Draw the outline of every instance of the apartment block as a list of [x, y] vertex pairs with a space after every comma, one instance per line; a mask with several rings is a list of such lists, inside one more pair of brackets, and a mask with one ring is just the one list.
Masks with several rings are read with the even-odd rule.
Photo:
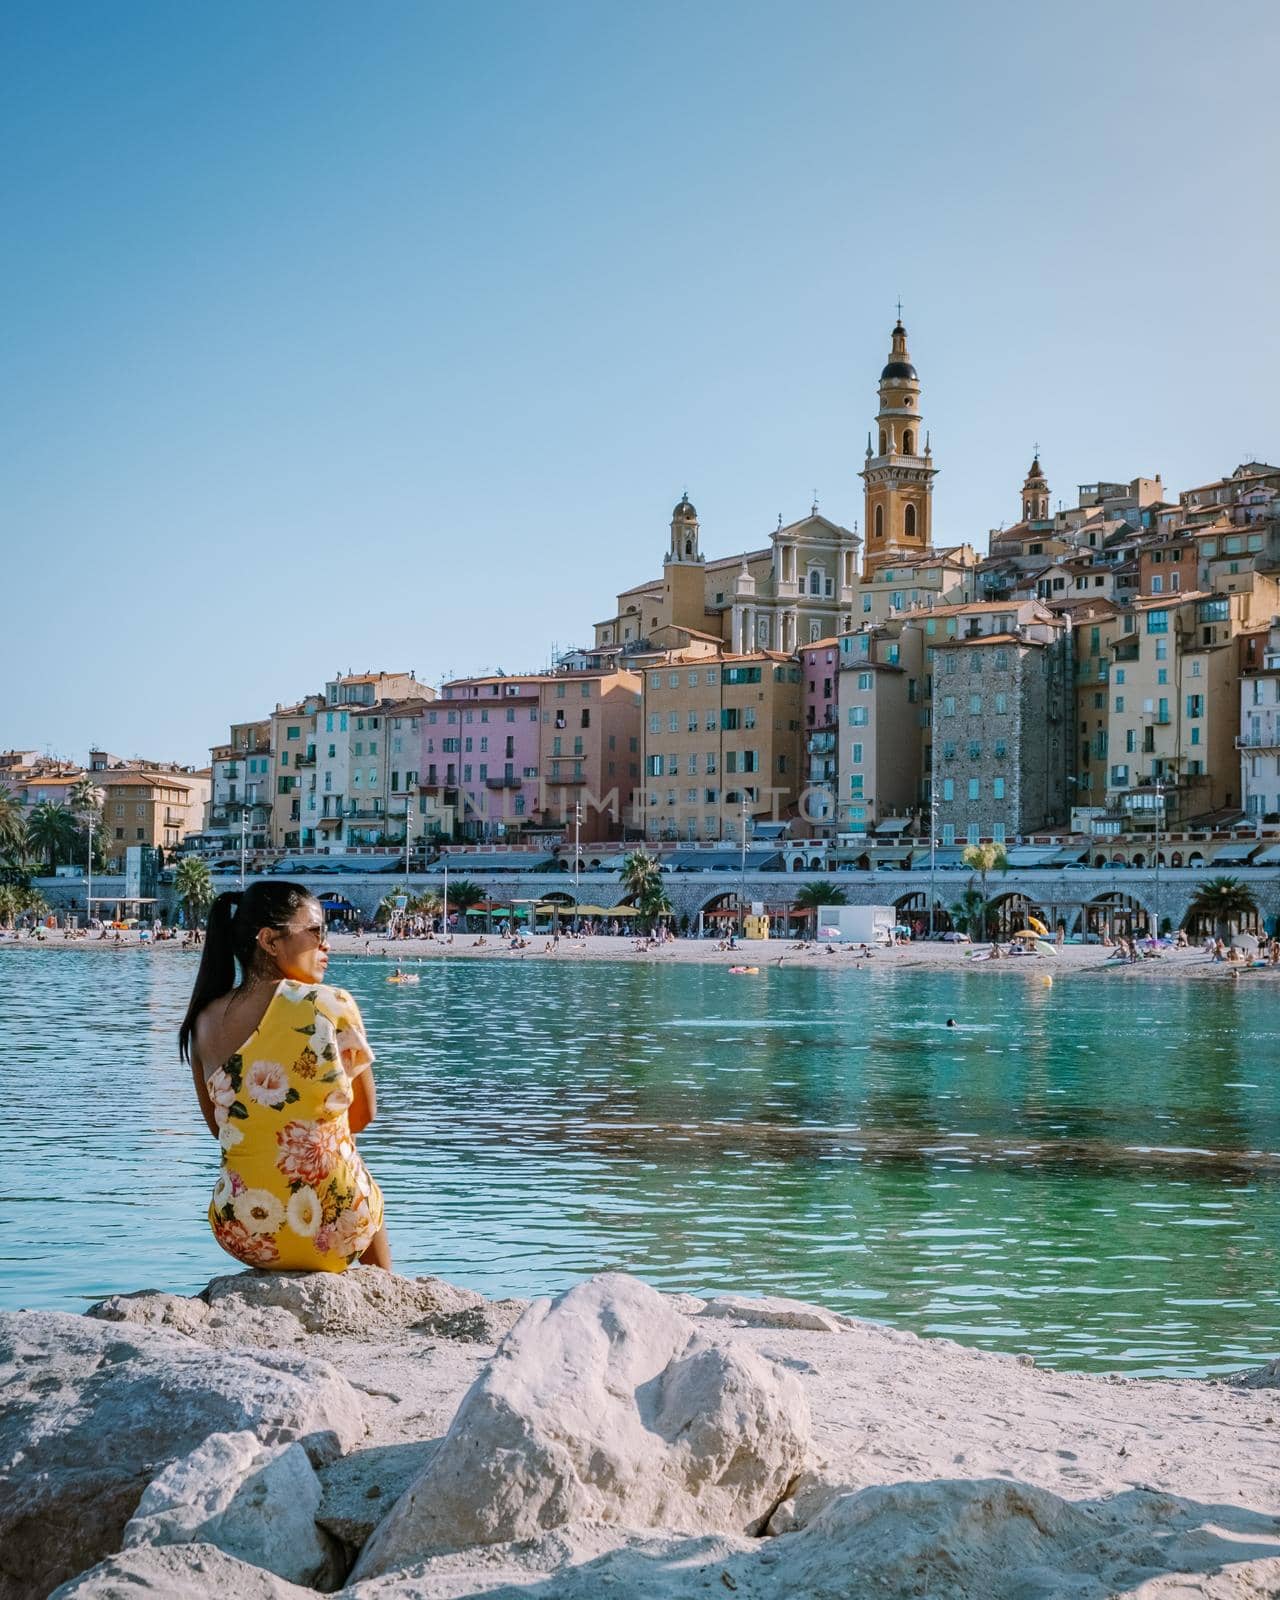
[[926, 620], [926, 645], [933, 659], [931, 787], [944, 843], [1008, 840], [1057, 823], [1066, 815], [1069, 741], [1074, 704], [1070, 627], [1038, 601], [951, 608]]
[[1241, 803], [1236, 741], [1240, 728], [1239, 657], [1237, 639], [1264, 605], [1273, 609], [1278, 597], [1275, 582], [1255, 573], [1258, 588], [1231, 594], [1197, 591], [1172, 604], [1161, 596], [1136, 600], [1123, 620], [1121, 633], [1114, 643], [1110, 683], [1108, 808], [1136, 814], [1148, 813], [1154, 803], [1150, 793], [1158, 779], [1164, 792], [1163, 816], [1174, 823]]
[[274, 789], [271, 753], [271, 722], [269, 718], [231, 725], [227, 743], [211, 748], [211, 788], [202, 831], [229, 849], [239, 848], [242, 838], [250, 850], [270, 847]]
[[95, 784], [103, 791], [105, 799], [101, 815], [101, 832], [104, 853], [112, 870], [123, 870], [127, 848], [133, 845], [145, 845], [172, 851], [188, 834], [200, 831], [210, 791], [210, 774], [178, 768], [150, 769], [141, 766], [122, 769], [97, 769], [93, 775]]
[[829, 837], [834, 833], [837, 813], [839, 716], [837, 698], [839, 681], [840, 639], [832, 636], [805, 647], [799, 653], [804, 681], [804, 790], [801, 806], [802, 822], [813, 837]]
[[1240, 767], [1240, 791], [1242, 808], [1255, 822], [1280, 820], [1280, 618], [1276, 618], [1252, 642], [1257, 647], [1249, 653], [1240, 681], [1239, 733], [1237, 743]]
[[681, 660], [677, 658], [646, 668], [643, 675], [643, 784], [635, 817], [648, 840], [679, 839], [710, 841], [740, 838], [743, 811], [754, 820], [774, 820], [797, 802], [805, 778], [801, 760], [805, 687], [804, 669], [794, 657], [777, 652], [763, 651]]
[[462, 832], [467, 838], [492, 839], [533, 831], [554, 833], [572, 824], [576, 809], [581, 806], [580, 840], [585, 843], [620, 838], [640, 773], [640, 674], [626, 669], [597, 670], [459, 679], [444, 685], [433, 717], [429, 713], [422, 759], [430, 782], [457, 784], [462, 802]]
[[876, 629], [866, 629], [841, 639], [839, 654], [839, 797], [836, 820], [841, 833], [860, 837], [890, 817], [901, 817], [916, 811], [923, 802], [922, 759], [927, 740], [928, 690], [922, 620], [903, 619]]

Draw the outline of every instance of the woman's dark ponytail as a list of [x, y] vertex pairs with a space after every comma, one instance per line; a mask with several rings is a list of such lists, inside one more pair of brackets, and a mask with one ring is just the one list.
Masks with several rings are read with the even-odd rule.
[[292, 882], [257, 882], [243, 891], [224, 892], [216, 897], [209, 911], [202, 956], [190, 1002], [179, 1031], [180, 1058], [190, 1060], [190, 1044], [197, 1017], [216, 998], [229, 994], [236, 984], [236, 965], [240, 966], [242, 982], [248, 975], [256, 955], [258, 934], [264, 926], [283, 930], [300, 906], [314, 898], [304, 885]]

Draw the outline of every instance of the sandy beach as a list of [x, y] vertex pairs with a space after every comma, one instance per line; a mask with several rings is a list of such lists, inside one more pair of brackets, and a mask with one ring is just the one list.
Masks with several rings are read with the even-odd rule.
[[[1270, 982], [1280, 976], [1280, 967], [1215, 961], [1201, 949], [1165, 950], [1134, 963], [1119, 960], [1112, 950], [1095, 944], [1056, 946], [1054, 955], [1034, 954], [985, 959], [989, 946], [921, 941], [868, 951], [860, 945], [819, 945], [797, 941], [739, 941], [736, 950], [721, 949], [717, 940], [676, 939], [655, 945], [629, 936], [560, 937], [557, 942], [542, 934], [530, 936], [516, 949], [496, 935], [458, 933], [446, 938], [388, 939], [380, 935], [334, 933], [330, 945], [333, 955], [404, 967], [437, 960], [543, 960], [561, 962], [627, 961], [658, 965], [696, 963], [732, 968], [816, 968], [830, 970], [897, 972], [937, 970], [1000, 974], [1017, 973], [1035, 982], [1073, 980], [1086, 976], [1130, 981], [1171, 977], [1224, 982]], [[60, 931], [49, 930], [43, 942], [29, 935], [0, 938], [0, 948], [49, 953], [66, 951], [127, 953], [148, 958], [198, 960], [199, 948], [183, 948], [181, 941], [141, 942], [136, 931], [122, 932], [119, 945], [110, 939], [65, 940]]]

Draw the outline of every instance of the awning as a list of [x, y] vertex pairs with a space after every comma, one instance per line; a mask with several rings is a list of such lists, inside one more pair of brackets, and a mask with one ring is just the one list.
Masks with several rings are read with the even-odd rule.
[[1276, 844], [1265, 850], [1255, 858], [1252, 864], [1256, 866], [1280, 864], [1280, 844]]
[[907, 846], [881, 847], [873, 846], [867, 852], [871, 859], [873, 866], [882, 863], [898, 863], [906, 861], [912, 853], [911, 848]]
[[913, 864], [922, 867], [928, 867], [932, 861], [940, 868], [950, 868], [962, 866], [962, 849], [949, 847], [939, 847], [932, 854], [928, 848], [917, 851]]
[[876, 835], [887, 835], [898, 834], [909, 828], [912, 818], [889, 818], [878, 823], [874, 830]]
[[1058, 847], [1016, 846], [1007, 851], [1007, 863], [1012, 867], [1043, 866], [1054, 860], [1059, 854]]
[[425, 870], [430, 873], [443, 873], [446, 869], [452, 872], [464, 871], [481, 872], [504, 871], [539, 872], [555, 867], [554, 858], [533, 853], [510, 851], [461, 852], [441, 858]]
[[1046, 864], [1056, 867], [1078, 865], [1087, 856], [1089, 847], [1072, 847], [1053, 855]]
[[1257, 848], [1256, 840], [1251, 841], [1232, 844], [1221, 847], [1215, 853], [1208, 865], [1215, 866], [1221, 864], [1245, 864]]
[[[662, 862], [672, 870], [696, 871], [700, 870], [721, 872], [739, 870], [744, 862], [741, 848], [728, 847], [722, 850], [688, 851], [676, 852]], [[749, 846], [744, 856], [746, 868], [753, 871], [769, 870], [780, 863], [779, 851], [771, 849], [753, 849]]]

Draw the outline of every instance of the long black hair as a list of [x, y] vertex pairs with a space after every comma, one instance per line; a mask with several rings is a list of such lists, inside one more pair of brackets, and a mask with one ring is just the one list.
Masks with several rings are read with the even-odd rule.
[[190, 1002], [179, 1031], [180, 1058], [190, 1060], [190, 1043], [197, 1017], [211, 1001], [230, 992], [236, 984], [236, 964], [240, 967], [241, 982], [248, 978], [259, 949], [256, 937], [263, 928], [284, 930], [300, 907], [315, 898], [311, 891], [297, 882], [258, 880], [242, 891], [224, 892], [215, 898], [208, 916], [204, 948]]

